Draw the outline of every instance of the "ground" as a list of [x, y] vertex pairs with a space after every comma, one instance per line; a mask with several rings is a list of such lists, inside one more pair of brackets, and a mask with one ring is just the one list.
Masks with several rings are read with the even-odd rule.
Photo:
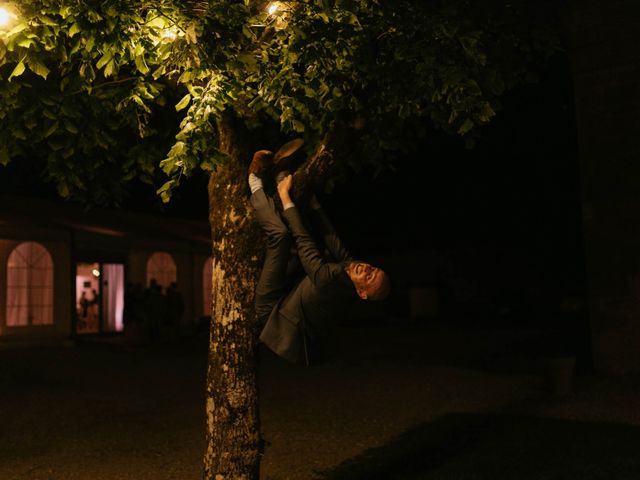
[[[484, 328], [459, 328], [435, 323], [389, 320], [367, 327], [354, 325], [339, 328], [331, 353], [322, 364], [310, 367], [292, 366], [261, 349], [260, 404], [265, 446], [261, 476], [263, 480], [526, 479], [636, 479], [640, 465], [635, 449], [640, 442], [640, 378], [614, 378], [584, 375], [575, 377], [571, 394], [559, 397], [548, 390], [534, 332]], [[133, 347], [117, 339], [107, 342], [79, 342], [37, 347], [0, 345], [0, 480], [200, 480], [204, 441], [204, 402], [206, 337], [195, 335], [151, 347]]]

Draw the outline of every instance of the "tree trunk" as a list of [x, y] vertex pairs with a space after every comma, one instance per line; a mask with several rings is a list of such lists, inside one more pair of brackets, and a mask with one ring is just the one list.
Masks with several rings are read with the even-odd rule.
[[[253, 213], [248, 200], [247, 169], [251, 152], [246, 149], [249, 143], [245, 127], [229, 114], [219, 121], [218, 128], [220, 150], [227, 154], [230, 160], [216, 169], [209, 178], [209, 218], [212, 235], [213, 275], [212, 282], [212, 314], [207, 381], [207, 444], [204, 463], [204, 480], [258, 480], [261, 442], [259, 427], [258, 401], [255, 356], [259, 331], [253, 304], [255, 284], [261, 264], [263, 247], [262, 233], [253, 220]], [[335, 160], [326, 137], [296, 175], [300, 196], [305, 197], [314, 189], [318, 189], [335, 168]]]
[[207, 445], [204, 462], [204, 480], [257, 480], [259, 476], [260, 442], [256, 369], [257, 324], [253, 306], [254, 287], [259, 267], [256, 247], [262, 246], [260, 234], [253, 222], [246, 183], [246, 164], [247, 152], [241, 150], [241, 146], [247, 144], [238, 138], [239, 128], [228, 118], [219, 122], [220, 147], [232, 159], [212, 173], [209, 181], [210, 219], [213, 252], [212, 309], [208, 363], [206, 410], [207, 416]]

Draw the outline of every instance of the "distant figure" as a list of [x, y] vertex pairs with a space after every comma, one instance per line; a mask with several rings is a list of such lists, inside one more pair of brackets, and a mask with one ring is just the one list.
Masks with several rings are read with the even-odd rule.
[[96, 316], [99, 315], [99, 295], [96, 289], [92, 289], [92, 297], [89, 301], [89, 304], [93, 306], [94, 308], [94, 313]]
[[86, 319], [88, 311], [89, 304], [89, 300], [86, 295], [86, 293], [83, 289], [81, 296], [78, 302], [80, 308], [82, 319]]
[[167, 321], [168, 325], [174, 327], [180, 324], [184, 311], [184, 301], [182, 295], [178, 290], [177, 282], [172, 282], [168, 288], [166, 293], [167, 315]]
[[141, 323], [144, 317], [142, 304], [143, 300], [143, 289], [141, 283], [136, 283], [128, 282], [125, 288], [124, 299], [123, 323], [128, 324], [137, 323]]
[[[304, 361], [309, 364], [309, 347], [327, 323], [354, 300], [382, 300], [388, 295], [390, 288], [389, 278], [384, 271], [367, 263], [354, 260], [338, 238], [331, 223], [322, 210], [314, 195], [310, 204], [310, 216], [315, 220], [323, 240], [332, 257], [331, 262], [324, 259], [315, 241], [308, 232], [298, 209], [291, 199], [292, 176], [286, 171], [281, 171], [277, 176], [277, 189], [283, 208], [282, 214], [277, 211], [273, 199], [265, 193], [262, 181], [269, 170], [273, 170], [273, 154], [265, 149], [255, 153], [249, 169], [250, 200], [255, 210], [257, 220], [267, 235], [267, 248], [265, 260], [255, 291], [255, 305], [258, 316], [265, 324], [259, 339], [278, 355], [292, 362]], [[290, 277], [291, 246], [295, 242], [298, 256], [306, 275], [295, 284]]]
[[160, 332], [160, 327], [165, 324], [167, 315], [166, 299], [162, 292], [162, 286], [157, 283], [156, 279], [151, 279], [149, 283], [149, 287], [145, 290], [144, 297], [146, 324], [149, 334], [150, 339], [154, 340], [158, 339]]

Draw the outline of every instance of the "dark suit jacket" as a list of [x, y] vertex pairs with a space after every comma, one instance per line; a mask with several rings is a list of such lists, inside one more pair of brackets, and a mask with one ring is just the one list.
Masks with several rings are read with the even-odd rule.
[[313, 341], [319, 329], [350, 303], [358, 298], [354, 285], [345, 271], [345, 266], [353, 260], [335, 233], [334, 229], [322, 210], [312, 210], [311, 214], [315, 217], [319, 232], [334, 261], [329, 262], [324, 259], [316, 243], [304, 226], [297, 207], [293, 207], [284, 211], [283, 215], [288, 224], [296, 245], [299, 258], [306, 275], [273, 309], [260, 336], [260, 340], [278, 355], [292, 362], [299, 362], [306, 359], [306, 341]]

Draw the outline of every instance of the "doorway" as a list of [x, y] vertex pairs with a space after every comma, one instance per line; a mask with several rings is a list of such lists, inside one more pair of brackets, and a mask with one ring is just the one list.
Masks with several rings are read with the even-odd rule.
[[79, 262], [76, 266], [76, 334], [81, 335], [123, 331], [124, 289], [124, 265], [115, 263]]

